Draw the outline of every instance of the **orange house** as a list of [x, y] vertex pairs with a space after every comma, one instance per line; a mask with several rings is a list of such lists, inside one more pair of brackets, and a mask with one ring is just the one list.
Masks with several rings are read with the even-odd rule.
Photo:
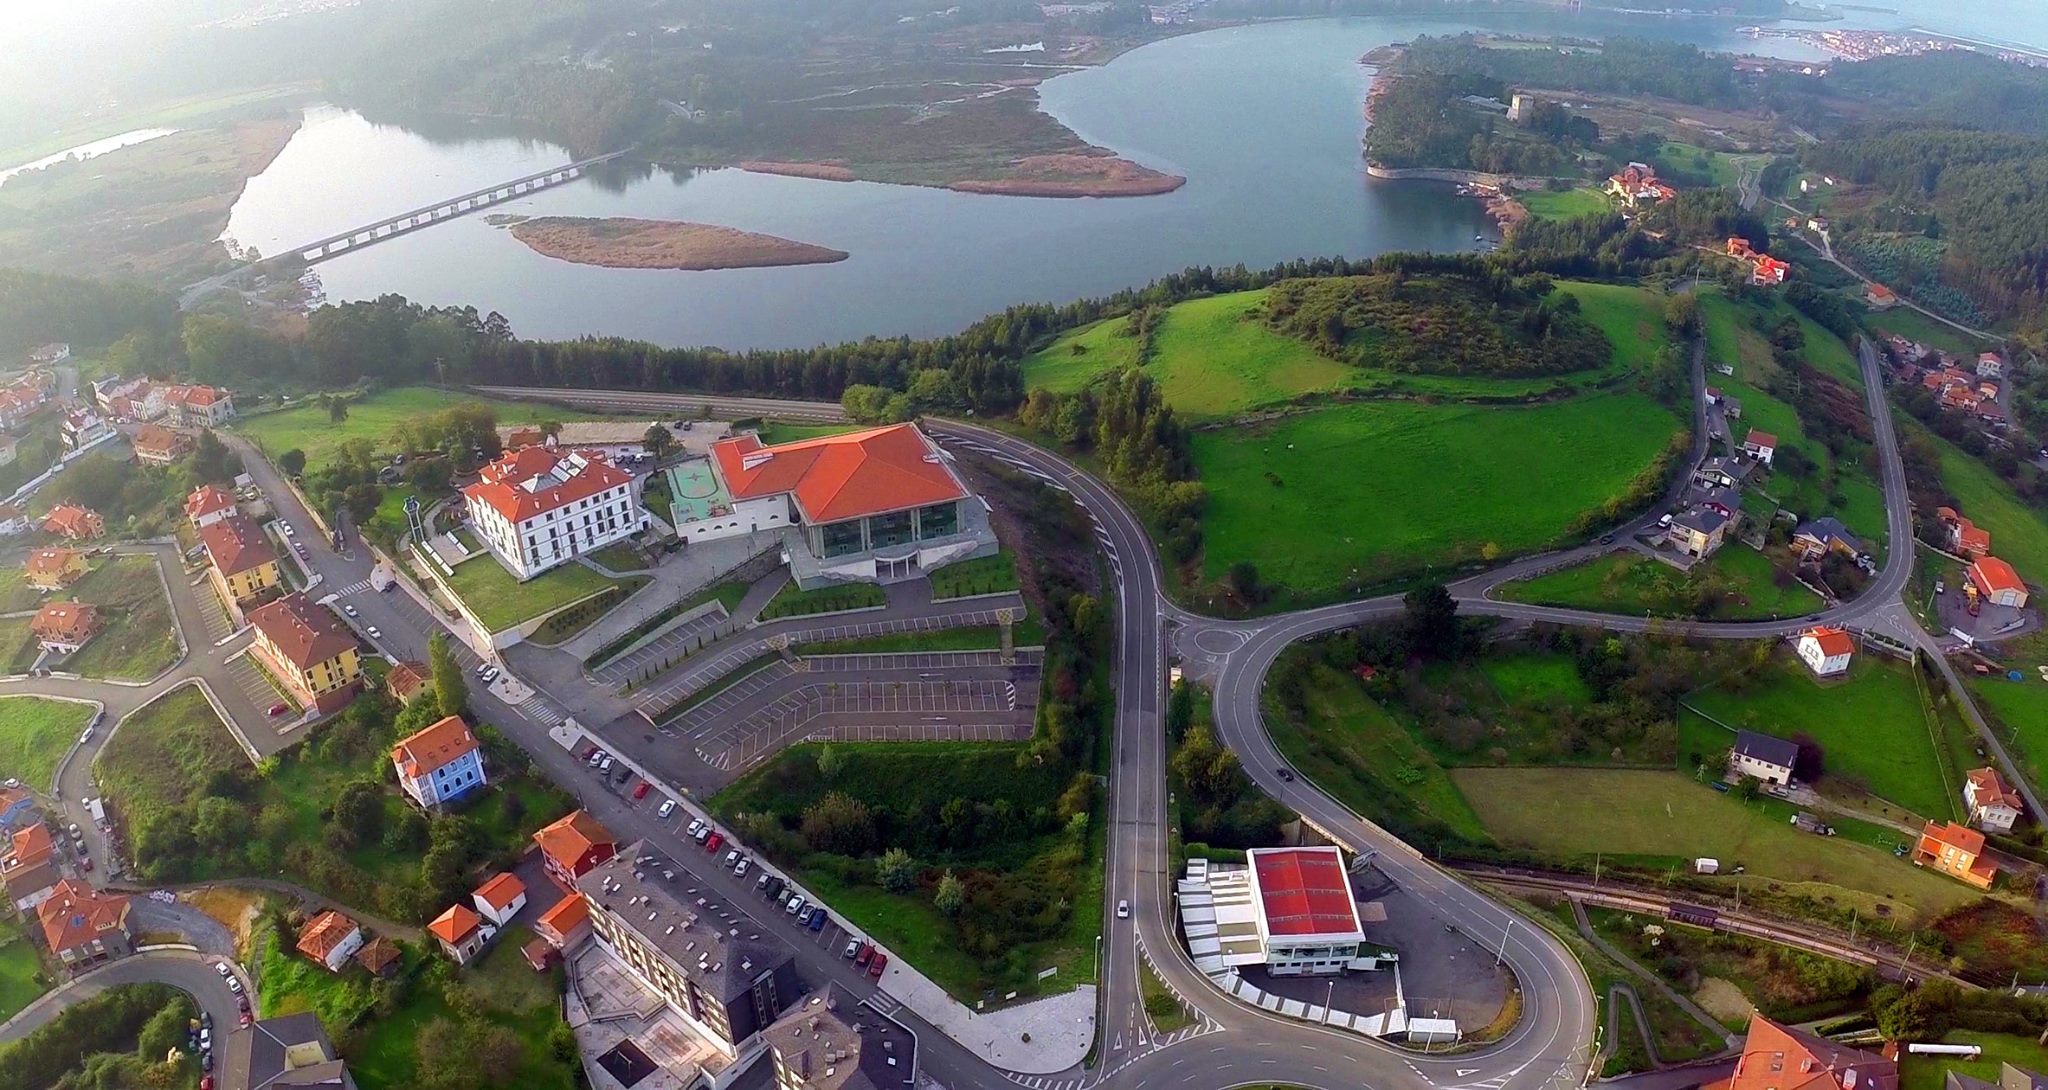
[[1930, 822], [1922, 833], [1913, 855], [1914, 864], [1929, 867], [1981, 889], [1990, 889], [1997, 875], [1997, 866], [1983, 856], [1986, 842], [1983, 833], [1953, 822], [1935, 823]]

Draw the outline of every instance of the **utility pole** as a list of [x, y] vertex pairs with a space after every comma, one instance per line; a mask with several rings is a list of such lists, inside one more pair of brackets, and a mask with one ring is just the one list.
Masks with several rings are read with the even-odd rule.
[[1593, 886], [1597, 888], [1601, 872], [1601, 853], [1596, 850], [1596, 859], [1595, 872], [1593, 882]]
[[1917, 933], [1910, 939], [1908, 949], [1902, 957], [1901, 966], [1901, 973], [1907, 977], [1909, 983], [1911, 978], [1910, 959], [1917, 943]]
[[1509, 917], [1503, 931], [1503, 936], [1496, 960], [1496, 967], [1500, 966], [1504, 960], [1505, 947], [1514, 921], [1513, 917]]

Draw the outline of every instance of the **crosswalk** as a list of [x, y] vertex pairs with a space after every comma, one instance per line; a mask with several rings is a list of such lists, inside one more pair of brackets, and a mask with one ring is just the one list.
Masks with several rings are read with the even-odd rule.
[[536, 692], [517, 706], [520, 713], [529, 719], [550, 727], [559, 725], [566, 719], [565, 715], [550, 704], [546, 699]]
[[331, 592], [337, 597], [346, 597], [350, 595], [368, 592], [371, 588], [371, 583], [367, 578]]

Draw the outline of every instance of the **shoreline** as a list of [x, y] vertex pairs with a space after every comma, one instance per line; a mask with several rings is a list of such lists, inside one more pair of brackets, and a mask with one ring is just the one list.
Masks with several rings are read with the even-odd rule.
[[539, 217], [502, 223], [519, 242], [542, 256], [577, 264], [609, 268], [684, 271], [709, 271], [835, 263], [851, 256], [847, 252], [770, 235], [710, 224], [628, 218]]

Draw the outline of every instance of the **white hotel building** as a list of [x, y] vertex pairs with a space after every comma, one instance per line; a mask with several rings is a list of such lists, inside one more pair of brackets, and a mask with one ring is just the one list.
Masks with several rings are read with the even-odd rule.
[[502, 565], [522, 581], [641, 531], [648, 518], [635, 499], [632, 475], [607, 463], [600, 455], [580, 451], [560, 452], [545, 447], [531, 446], [507, 453], [481, 469], [479, 482], [462, 490], [472, 527]]

